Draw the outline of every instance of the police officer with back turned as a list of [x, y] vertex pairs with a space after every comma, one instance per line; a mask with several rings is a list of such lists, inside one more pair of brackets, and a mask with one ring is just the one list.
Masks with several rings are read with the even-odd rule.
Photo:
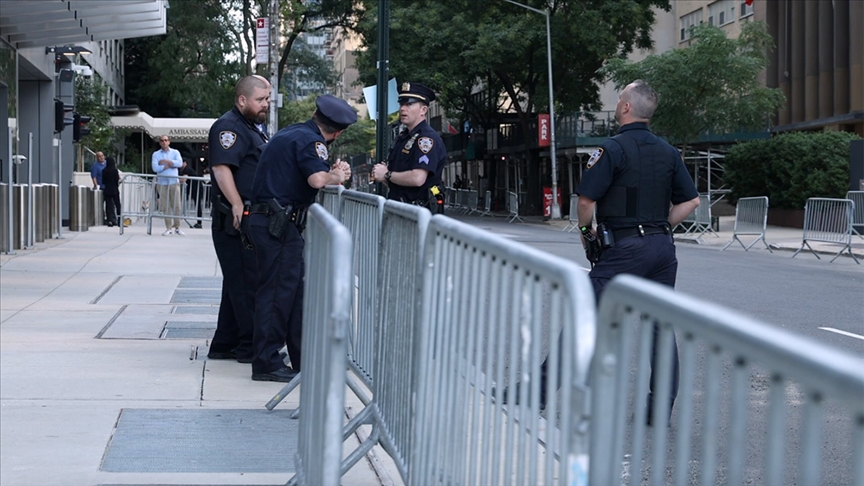
[[[637, 80], [626, 86], [620, 94], [614, 117], [621, 125], [617, 135], [606, 141], [591, 157], [578, 189], [578, 221], [583, 233], [583, 241], [598, 233], [591, 225], [595, 210], [604, 249], [589, 274], [598, 300], [608, 282], [617, 274], [633, 274], [674, 288], [678, 266], [671, 230], [699, 205], [698, 193], [678, 151], [649, 131], [648, 124], [658, 105], [658, 94], [643, 81]], [[648, 419], [650, 424], [653, 404], [654, 374], [659, 331], [655, 325], [652, 352], [651, 392], [648, 398]], [[678, 360], [677, 347], [673, 341], [673, 372], [669, 402], [671, 411], [678, 390]]]
[[444, 204], [443, 186], [441, 182], [441, 175], [446, 165], [446, 150], [440, 136], [426, 121], [429, 105], [436, 97], [432, 90], [420, 83], [403, 83], [399, 91], [400, 121], [407, 128], [395, 141], [387, 162], [376, 164], [373, 168], [372, 174], [375, 182], [386, 182], [389, 188], [388, 199], [396, 200], [425, 207], [431, 210], [434, 214], [443, 213]]
[[239, 231], [245, 200], [251, 197], [253, 180], [262, 148], [268, 139], [254, 125], [266, 120], [270, 98], [270, 85], [264, 77], [248, 76], [241, 79], [235, 87], [235, 106], [216, 121], [210, 129], [208, 142], [209, 160], [212, 170], [212, 238], [223, 276], [222, 292], [216, 330], [208, 354], [209, 359], [235, 359], [243, 363], [252, 363], [252, 352], [255, 284], [257, 280], [254, 253], [243, 245]]
[[[357, 121], [357, 113], [346, 102], [330, 95], [322, 95], [316, 101], [317, 109], [310, 120], [284, 128], [277, 133], [263, 151], [253, 184], [248, 230], [254, 248], [259, 274], [255, 303], [254, 357], [252, 363], [252, 380], [288, 382], [301, 370], [301, 352], [304, 262], [303, 256], [304, 242], [302, 235], [307, 207], [313, 203], [319, 189], [327, 185], [341, 184], [350, 178], [351, 168], [345, 161], [329, 166], [328, 146], [349, 126]], [[292, 367], [286, 367], [278, 351], [286, 344]]]

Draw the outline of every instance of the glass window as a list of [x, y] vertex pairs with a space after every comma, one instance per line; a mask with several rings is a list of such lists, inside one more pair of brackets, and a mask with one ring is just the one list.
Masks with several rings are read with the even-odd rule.
[[697, 10], [681, 17], [680, 20], [680, 34], [679, 41], [685, 41], [690, 38], [690, 34], [689, 29], [693, 26], [702, 23], [702, 10], [701, 8]]

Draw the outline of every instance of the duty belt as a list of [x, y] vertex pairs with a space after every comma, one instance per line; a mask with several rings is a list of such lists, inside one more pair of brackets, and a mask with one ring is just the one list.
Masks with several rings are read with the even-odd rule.
[[[269, 216], [273, 214], [273, 212], [270, 207], [267, 203], [258, 203], [251, 205], [249, 210], [250, 214], [263, 214]], [[295, 222], [300, 209], [294, 209], [291, 213], [290, 221]]]
[[669, 234], [669, 229], [665, 225], [661, 227], [653, 226], [638, 225], [635, 227], [612, 230], [612, 234], [615, 241], [634, 236], [644, 236], [656, 234]]

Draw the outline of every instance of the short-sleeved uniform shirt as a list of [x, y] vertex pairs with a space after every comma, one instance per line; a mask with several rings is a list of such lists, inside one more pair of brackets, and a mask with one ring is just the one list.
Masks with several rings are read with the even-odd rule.
[[[600, 204], [615, 181], [632, 175], [628, 171], [644, 171], [643, 178], [647, 174], [664, 192], [661, 197], [666, 198], [666, 194], [670, 195], [669, 199], [660, 202], [668, 207], [669, 202], [677, 204], [697, 198], [698, 193], [678, 151], [649, 130], [646, 123], [638, 122], [622, 126], [618, 132], [619, 136], [628, 137], [636, 144], [630, 143], [631, 150], [638, 150], [636, 156], [626, 158], [624, 144], [613, 139], [606, 140], [592, 155], [576, 192]], [[639, 224], [649, 224], [660, 225], [667, 224], [664, 218], [650, 221], [638, 221]], [[650, 197], [649, 193], [643, 193], [643, 197]], [[598, 205], [598, 219], [600, 211]]]
[[265, 203], [274, 198], [282, 207], [291, 204], [296, 207], [309, 205], [313, 203], [318, 190], [308, 185], [308, 179], [313, 173], [330, 171], [329, 152], [324, 138], [315, 122], [310, 119], [306, 122], [292, 125], [280, 130], [270, 141], [262, 152], [252, 189], [252, 203]]
[[393, 172], [403, 172], [415, 169], [423, 169], [429, 172], [425, 184], [420, 187], [407, 187], [389, 182], [388, 198], [407, 202], [428, 201], [429, 197], [429, 189], [434, 185], [440, 184], [442, 172], [446, 163], [446, 150], [441, 138], [434, 129], [423, 119], [414, 129], [400, 135], [395, 141], [388, 160], [388, 169]]
[[[242, 199], [246, 200], [251, 197], [252, 185], [256, 170], [263, 147], [267, 144], [267, 137], [256, 128], [254, 124], [245, 118], [236, 106], [216, 121], [211, 127], [208, 140], [210, 166], [226, 165], [230, 167], [233, 174], [236, 187]], [[214, 203], [222, 193], [214, 176], [213, 180], [212, 196]]]

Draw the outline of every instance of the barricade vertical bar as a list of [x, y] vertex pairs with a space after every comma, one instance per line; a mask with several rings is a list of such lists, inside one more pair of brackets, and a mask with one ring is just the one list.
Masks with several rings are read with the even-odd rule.
[[771, 377], [769, 388], [768, 429], [768, 456], [765, 465], [765, 485], [780, 486], [784, 483], [783, 466], [784, 462], [783, 457], [785, 442], [784, 432], [785, 426], [785, 384], [783, 379], [780, 375], [775, 373]]
[[729, 446], [727, 452], [729, 459], [729, 463], [727, 476], [728, 484], [743, 484], [744, 453], [746, 448], [739, 446], [746, 443], [747, 433], [747, 411], [745, 405], [748, 401], [749, 381], [749, 373], [746, 360], [739, 356], [732, 364], [733, 368], [731, 378], [731, 394], [729, 438], [726, 442]]
[[[692, 444], [693, 414], [693, 394], [695, 374], [695, 366], [685, 366], [681, 371], [678, 399], [678, 432], [676, 436], [676, 443], [675, 458], [676, 464], [688, 464], [687, 458]], [[695, 363], [695, 346], [692, 334], [685, 331], [678, 342], [680, 363]], [[688, 486], [688, 469], [683, 467], [676, 467], [674, 471], [674, 485], [679, 486]]]
[[801, 484], [817, 484], [820, 482], [821, 474], [819, 451], [822, 441], [821, 425], [822, 411], [822, 401], [821, 396], [817, 393], [807, 392], [805, 408], [803, 418], [803, 427], [802, 436], [809, 438], [802, 445], [801, 476], [802, 480]]
[[307, 272], [305, 277], [303, 346], [306, 351], [303, 356], [301, 380], [303, 388], [301, 396], [298, 448], [295, 458], [297, 472], [292, 482], [300, 484], [339, 486], [341, 477], [342, 447], [345, 394], [345, 373], [347, 365], [347, 338], [352, 294], [351, 287], [351, 237], [347, 229], [319, 205], [315, 204], [309, 208], [308, 243], [304, 250]]
[[318, 201], [324, 208], [338, 219], [341, 219], [340, 211], [341, 207], [341, 195], [345, 188], [341, 185], [328, 185], [321, 189], [318, 196]]
[[702, 435], [702, 459], [701, 482], [702, 486], [711, 486], [715, 484], [716, 467], [717, 445], [713, 437], [718, 431], [718, 421], [720, 394], [720, 379], [710, 379], [720, 375], [721, 348], [713, 347], [706, 358], [705, 373], [706, 379], [705, 384], [706, 390], [704, 402], [706, 404], [703, 418], [705, 431]]

